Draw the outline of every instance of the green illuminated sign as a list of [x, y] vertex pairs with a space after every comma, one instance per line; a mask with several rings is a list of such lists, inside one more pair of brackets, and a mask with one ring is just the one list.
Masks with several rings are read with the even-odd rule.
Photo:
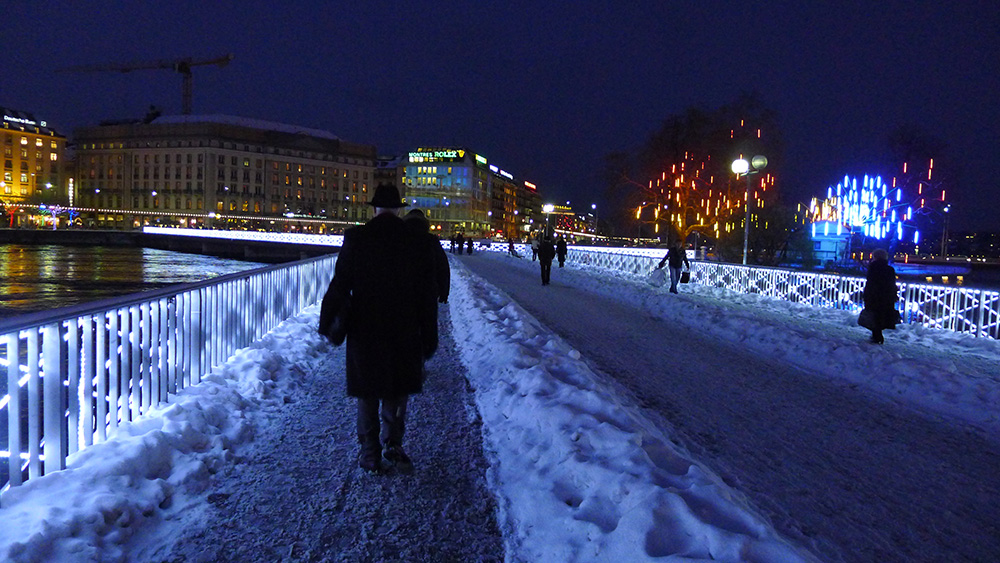
[[422, 149], [417, 151], [408, 153], [408, 158], [410, 163], [433, 162], [452, 162], [464, 160], [466, 151], [463, 149], [444, 149], [426, 150]]

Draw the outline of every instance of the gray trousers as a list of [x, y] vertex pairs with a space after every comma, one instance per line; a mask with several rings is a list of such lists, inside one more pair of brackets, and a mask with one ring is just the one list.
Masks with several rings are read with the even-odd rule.
[[365, 447], [375, 448], [382, 444], [392, 444], [401, 445], [405, 428], [405, 420], [408, 395], [386, 399], [368, 398], [359, 398], [357, 426], [359, 442]]
[[676, 291], [677, 287], [681, 274], [681, 267], [673, 268], [675, 267], [669, 267], [671, 284], [670, 289], [672, 291]]

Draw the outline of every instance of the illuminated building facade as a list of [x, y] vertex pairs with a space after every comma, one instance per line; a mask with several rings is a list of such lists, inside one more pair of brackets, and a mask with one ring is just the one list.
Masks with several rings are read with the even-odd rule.
[[446, 238], [458, 233], [476, 237], [525, 238], [533, 221], [540, 217], [540, 198], [534, 184], [518, 180], [509, 172], [489, 163], [486, 157], [462, 148], [443, 147], [439, 148], [421, 148], [409, 153], [400, 165], [404, 195], [412, 207], [422, 209], [430, 220], [434, 233]]
[[150, 224], [267, 229], [280, 229], [295, 219], [303, 230], [321, 232], [340, 229], [371, 218], [371, 210], [367, 203], [376, 169], [376, 147], [343, 141], [329, 132], [252, 119], [223, 116], [182, 116], [161, 116], [152, 121], [81, 128], [75, 131], [78, 196], [75, 200], [86, 225], [129, 228]]
[[0, 179], [0, 201], [10, 211], [24, 204], [32, 208], [49, 203], [64, 202], [69, 179], [65, 164], [66, 139], [42, 120], [36, 119], [32, 114], [0, 106], [0, 145], [3, 151], [2, 172]]

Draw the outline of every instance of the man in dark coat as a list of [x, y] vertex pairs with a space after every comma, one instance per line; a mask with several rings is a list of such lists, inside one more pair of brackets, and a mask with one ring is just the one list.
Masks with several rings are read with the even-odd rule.
[[559, 266], [560, 268], [564, 267], [564, 263], [567, 255], [567, 244], [565, 238], [561, 235], [557, 238], [556, 247], [556, 252], [558, 259]]
[[541, 267], [542, 285], [549, 285], [551, 272], [552, 263], [556, 252], [551, 237], [546, 235], [539, 244], [538, 253], [538, 257]]
[[412, 229], [416, 236], [425, 239], [428, 246], [428, 252], [434, 257], [434, 264], [436, 291], [439, 303], [447, 303], [450, 290], [450, 268], [446, 254], [441, 245], [441, 240], [430, 232], [430, 223], [423, 211], [414, 208], [406, 214], [403, 218], [408, 227]]
[[899, 319], [898, 313], [895, 307], [898, 300], [898, 292], [896, 282], [896, 273], [893, 267], [888, 264], [888, 252], [883, 249], [876, 249], [873, 253], [868, 269], [865, 288], [863, 296], [865, 308], [871, 310], [873, 322], [871, 328], [871, 342], [875, 344], [884, 344], [884, 338], [882, 333], [883, 329], [894, 329]]
[[349, 306], [347, 321], [346, 352], [347, 395], [358, 398], [358, 437], [361, 447], [359, 466], [368, 472], [381, 472], [383, 461], [404, 471], [412, 470], [412, 463], [402, 448], [408, 395], [421, 392], [424, 378], [423, 364], [436, 350], [438, 342], [433, 264], [425, 239], [415, 236], [398, 215], [398, 210], [405, 206], [395, 185], [378, 185], [371, 203], [376, 215], [364, 225], [347, 230], [335, 268], [335, 274], [322, 303], [319, 328], [324, 335], [340, 311]]
[[682, 241], [677, 240], [660, 262], [657, 268], [663, 268], [665, 264], [669, 264], [670, 278], [671, 281], [670, 292], [678, 295], [677, 285], [681, 275], [681, 267], [683, 265], [690, 269], [690, 265], [685, 252]]

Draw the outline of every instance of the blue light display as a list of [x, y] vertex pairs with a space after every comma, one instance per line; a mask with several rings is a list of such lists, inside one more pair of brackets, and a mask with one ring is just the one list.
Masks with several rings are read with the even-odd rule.
[[849, 227], [852, 232], [861, 233], [867, 237], [882, 240], [889, 238], [904, 240], [904, 235], [912, 234], [912, 241], [915, 245], [920, 239], [919, 231], [914, 221], [914, 206], [908, 202], [904, 202], [904, 192], [902, 188], [884, 182], [880, 176], [865, 175], [859, 185], [859, 180], [845, 175], [842, 182], [828, 188], [826, 201], [819, 203], [814, 198], [811, 208], [813, 215], [813, 221], [836, 221]]

